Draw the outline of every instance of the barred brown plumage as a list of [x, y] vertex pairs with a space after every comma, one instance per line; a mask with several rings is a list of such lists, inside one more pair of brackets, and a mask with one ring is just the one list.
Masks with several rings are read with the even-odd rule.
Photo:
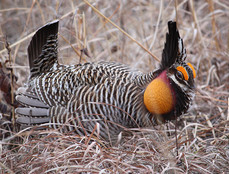
[[91, 134], [97, 124], [97, 130], [93, 133], [107, 140], [115, 140], [120, 132], [126, 128], [152, 126], [170, 120], [174, 119], [186, 112], [189, 107], [193, 96], [195, 71], [191, 65], [185, 63], [186, 55], [186, 51], [183, 46], [183, 42], [176, 27], [176, 22], [168, 22], [169, 33], [167, 33], [165, 46], [162, 55], [161, 67], [158, 69], [147, 74], [134, 70], [122, 64], [111, 62], [88, 63], [72, 65], [60, 65], [57, 60], [58, 26], [59, 21], [57, 20], [44, 26], [37, 31], [31, 41], [28, 51], [30, 66], [30, 77], [27, 86], [19, 88], [19, 95], [15, 98], [24, 106], [16, 109], [18, 116], [17, 122], [23, 124], [29, 125], [47, 123], [52, 127], [61, 131], [66, 132], [71, 131], [83, 136]]

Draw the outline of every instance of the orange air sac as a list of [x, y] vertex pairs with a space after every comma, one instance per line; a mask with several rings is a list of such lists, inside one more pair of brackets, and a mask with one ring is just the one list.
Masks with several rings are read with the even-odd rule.
[[149, 112], [150, 112], [153, 114], [159, 114], [157, 115], [165, 114], [169, 112], [173, 109], [174, 103], [173, 94], [172, 96], [172, 91], [170, 88], [169, 80], [167, 78], [166, 71], [163, 71], [161, 75], [152, 81], [147, 87], [144, 93], [144, 103]]

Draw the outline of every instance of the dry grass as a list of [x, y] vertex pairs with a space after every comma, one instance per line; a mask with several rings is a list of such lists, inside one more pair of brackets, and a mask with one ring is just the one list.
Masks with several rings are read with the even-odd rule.
[[[176, 148], [173, 122], [155, 129], [142, 129], [127, 138], [120, 144], [113, 147], [103, 146], [103, 144], [93, 140], [88, 143], [84, 138], [71, 135], [64, 135], [58, 132], [46, 132], [42, 131], [22, 133], [9, 141], [0, 141], [0, 173], [76, 173], [80, 172], [99, 173], [176, 173], [229, 173], [229, 113], [228, 109], [229, 89], [229, 25], [228, 21], [229, 15], [229, 4], [227, 0], [214, 0], [198, 1], [190, 0], [184, 1], [174, 0], [177, 2], [167, 0], [150, 2], [146, 0], [120, 1], [110, 1], [96, 0], [92, 4], [101, 12], [128, 33], [152, 53], [160, 59], [167, 29], [167, 21], [176, 19], [188, 53], [188, 61], [195, 65], [197, 71], [196, 88], [197, 86], [196, 96], [191, 109], [178, 123], [179, 158], [176, 157]], [[84, 55], [81, 56], [82, 62], [89, 61], [117, 61], [146, 72], [153, 70], [158, 64], [145, 50], [132, 41], [116, 28], [96, 13], [83, 1], [73, 1], [69, 0], [63, 1], [20, 1], [2, 0], [0, 4], [0, 55], [2, 64], [9, 58], [8, 54], [4, 47], [4, 37], [7, 36], [7, 40], [11, 45], [11, 57], [15, 75], [19, 78], [16, 85], [21, 86], [25, 83], [28, 76], [27, 46], [34, 31], [44, 24], [57, 18], [60, 18], [60, 35], [59, 40], [60, 62], [67, 64], [74, 64], [79, 62], [82, 49], [87, 48], [90, 58]], [[1, 121], [1, 129], [8, 126], [7, 121]], [[0, 97], [1, 105], [5, 100], [1, 93]], [[8, 112], [3, 117], [7, 117]]]

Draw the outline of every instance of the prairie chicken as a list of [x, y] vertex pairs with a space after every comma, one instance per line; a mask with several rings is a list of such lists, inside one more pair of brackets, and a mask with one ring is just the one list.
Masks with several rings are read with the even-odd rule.
[[176, 26], [176, 22], [168, 21], [168, 31], [162, 55], [160, 67], [156, 70], [146, 74], [134, 70], [124, 65], [117, 63], [104, 62], [79, 64], [73, 65], [62, 65], [58, 63], [57, 47], [58, 43], [58, 19], [40, 28], [33, 37], [28, 48], [28, 53], [30, 69], [30, 76], [27, 85], [19, 89], [19, 93], [16, 98], [23, 106], [15, 110], [18, 115], [17, 122], [21, 124], [30, 125], [34, 125], [48, 123], [49, 126], [64, 132], [74, 132], [82, 136], [89, 135], [92, 133], [106, 140], [115, 140], [121, 131], [127, 128], [149, 127], [174, 119], [187, 111], [194, 95], [194, 79], [196, 75], [194, 68], [190, 63], [185, 63], [186, 55], [186, 51]]

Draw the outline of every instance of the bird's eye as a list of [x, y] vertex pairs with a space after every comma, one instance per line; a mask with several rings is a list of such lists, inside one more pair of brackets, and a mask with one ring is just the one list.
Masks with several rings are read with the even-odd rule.
[[182, 73], [183, 72], [177, 71], [175, 75], [176, 77], [177, 78], [181, 80], [183, 80], [184, 77]]
[[189, 77], [187, 70], [186, 71], [185, 67], [181, 66], [179, 66], [175, 69], [177, 70], [176, 75], [177, 78], [181, 80], [185, 80], [188, 81]]

